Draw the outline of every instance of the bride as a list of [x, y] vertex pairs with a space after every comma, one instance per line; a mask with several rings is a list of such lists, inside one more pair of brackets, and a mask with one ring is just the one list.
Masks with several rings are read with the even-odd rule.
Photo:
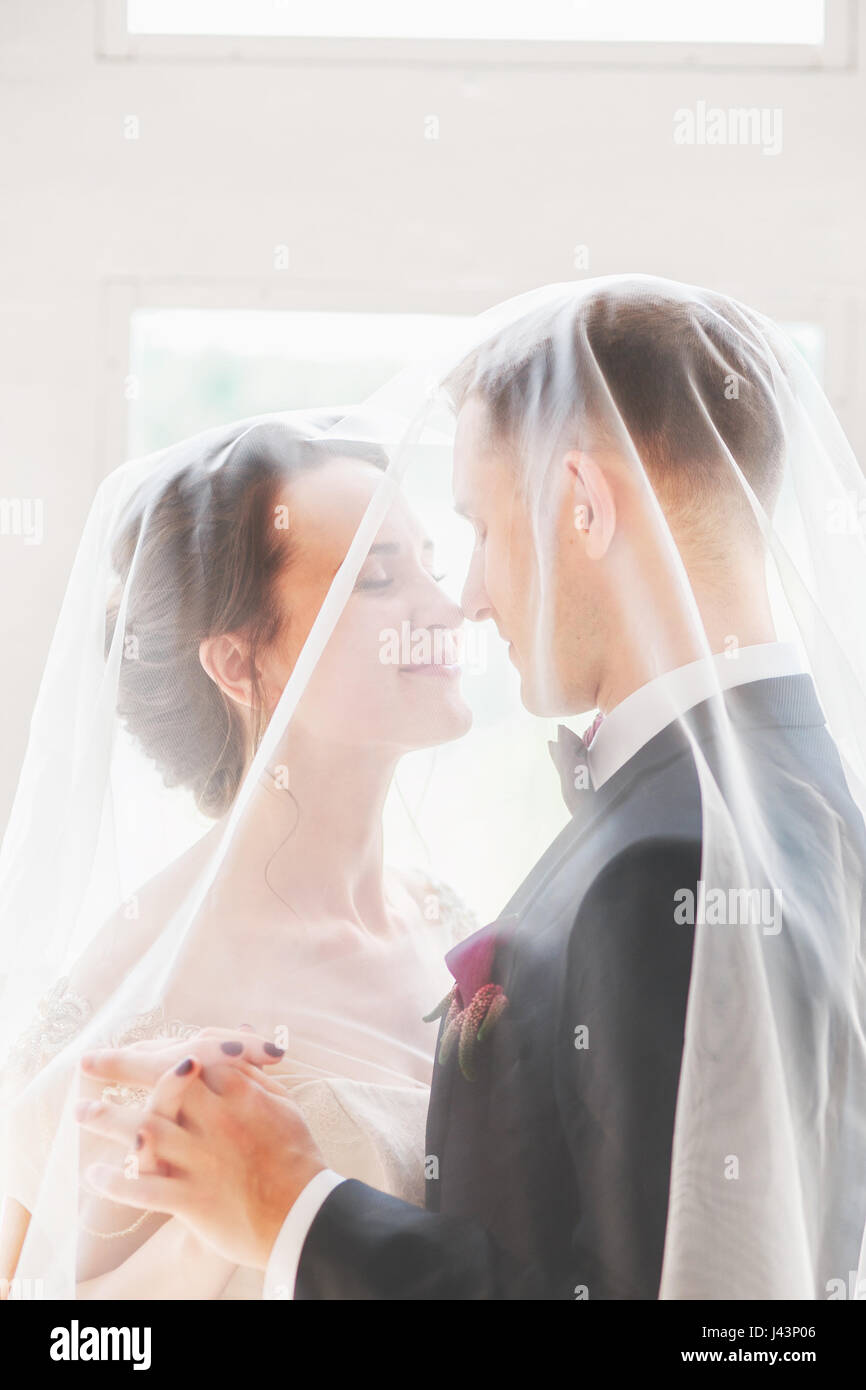
[[[0, 1277], [10, 1278], [34, 1211], [32, 1238], [45, 1241], [62, 1223], [58, 1188], [97, 1154], [86, 1142], [80, 1155], [60, 1139], [81, 1052], [105, 1044], [190, 1036], [203, 1026], [234, 1030], [246, 1026], [273, 1039], [274, 1075], [300, 1105], [331, 1167], [409, 1200], [423, 1204], [423, 1138], [435, 1029], [421, 1020], [451, 983], [442, 956], [476, 924], [451, 891], [423, 874], [383, 868], [383, 809], [396, 766], [406, 752], [460, 738], [471, 724], [455, 653], [461, 611], [439, 586], [430, 538], [401, 497], [390, 506], [291, 719], [238, 804], [253, 759], [381, 478], [386, 459], [375, 447], [340, 439], [288, 415], [213, 431], [166, 452], [137, 475], [108, 527], [112, 591], [99, 600], [106, 618], [105, 665], [98, 701], [109, 691], [121, 732], [110, 747], [116, 797], [135, 801], [135, 781], [124, 781], [122, 757], [155, 767], [166, 786], [188, 794], [214, 825], [142, 887], [124, 895], [12, 1046], [6, 1072], [15, 1082]], [[129, 1211], [87, 1193], [75, 1178], [75, 1291], [79, 1298], [258, 1299], [262, 1276], [226, 1263], [175, 1221], [150, 1212], [130, 1224]], [[409, 623], [413, 632], [437, 636], [420, 663], [396, 664], [384, 655], [387, 637]], [[103, 852], [108, 791], [92, 862]], [[92, 786], [101, 778], [98, 756], [87, 757]], [[136, 1099], [115, 1089], [117, 1104]]]

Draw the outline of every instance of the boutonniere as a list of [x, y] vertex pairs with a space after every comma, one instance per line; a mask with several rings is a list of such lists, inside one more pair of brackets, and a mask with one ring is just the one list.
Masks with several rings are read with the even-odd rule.
[[446, 997], [423, 1020], [431, 1023], [445, 1016], [437, 1060], [444, 1067], [456, 1049], [460, 1071], [466, 1080], [474, 1080], [477, 1047], [489, 1035], [508, 1006], [508, 1001], [503, 989], [491, 979], [496, 949], [517, 923], [517, 915], [493, 921], [454, 947], [444, 959], [456, 981]]

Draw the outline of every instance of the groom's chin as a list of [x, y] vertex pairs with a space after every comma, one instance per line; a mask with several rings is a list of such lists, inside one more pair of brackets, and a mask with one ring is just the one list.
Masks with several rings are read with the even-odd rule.
[[520, 694], [522, 704], [529, 713], [537, 717], [546, 718], [567, 718], [575, 713], [574, 700], [569, 698], [568, 694], [557, 686], [553, 680], [539, 681], [533, 677], [529, 677], [520, 671]]
[[549, 718], [561, 714], [560, 703], [556, 698], [555, 692], [549, 689], [540, 688], [535, 681], [520, 672], [520, 690], [521, 702], [529, 713], [535, 716]]

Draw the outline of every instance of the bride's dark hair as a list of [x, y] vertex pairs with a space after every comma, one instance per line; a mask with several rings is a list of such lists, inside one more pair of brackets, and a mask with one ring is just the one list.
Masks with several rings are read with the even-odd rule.
[[[388, 461], [376, 447], [331, 439], [305, 439], [280, 421], [249, 426], [231, 442], [221, 433], [213, 445], [184, 445], [191, 457], [153, 492], [152, 485], [140, 490], [114, 540], [112, 559], [121, 584], [106, 614], [106, 656], [113, 641], [124, 589], [128, 590], [116, 709], [124, 725], [161, 772], [166, 785], [189, 787], [201, 812], [217, 818], [229, 809], [267, 723], [256, 672], [256, 653], [277, 639], [285, 617], [274, 598], [275, 580], [294, 560], [296, 545], [292, 531], [277, 525], [277, 505], [293, 475], [339, 457], [354, 457], [383, 468]], [[203, 669], [198, 652], [202, 639], [224, 633], [242, 634], [247, 639], [253, 692], [251, 718], [247, 720]]]

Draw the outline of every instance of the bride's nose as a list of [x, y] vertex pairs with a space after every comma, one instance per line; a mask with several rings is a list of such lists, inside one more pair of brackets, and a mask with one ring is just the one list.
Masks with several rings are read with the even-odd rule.
[[419, 628], [443, 628], [456, 629], [464, 623], [464, 613], [459, 604], [443, 591], [437, 582], [431, 579], [424, 587], [423, 595], [419, 594], [412, 608], [412, 626]]

